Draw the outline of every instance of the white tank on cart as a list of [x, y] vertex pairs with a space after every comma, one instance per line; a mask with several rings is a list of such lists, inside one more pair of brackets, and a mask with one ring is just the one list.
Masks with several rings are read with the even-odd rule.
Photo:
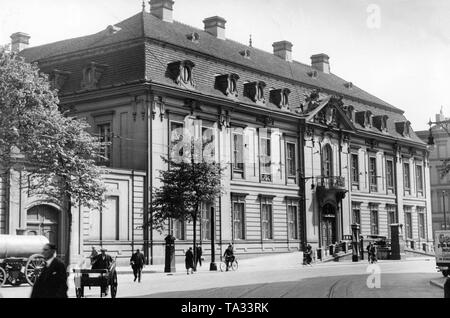
[[0, 259], [15, 258], [28, 258], [32, 255], [37, 254], [41, 254], [44, 246], [50, 242], [45, 236], [34, 236], [12, 235], [0, 235]]

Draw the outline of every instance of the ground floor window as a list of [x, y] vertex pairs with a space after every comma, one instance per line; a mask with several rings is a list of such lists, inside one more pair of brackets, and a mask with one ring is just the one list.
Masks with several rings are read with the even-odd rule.
[[388, 237], [391, 238], [391, 224], [397, 224], [398, 222], [398, 218], [397, 209], [395, 205], [386, 205], [387, 214], [388, 218]]
[[361, 203], [356, 202], [352, 202], [352, 216], [353, 224], [361, 224]]
[[186, 239], [185, 232], [185, 221], [179, 220], [172, 220], [171, 225], [171, 230], [173, 237], [178, 240], [184, 240]]
[[214, 207], [208, 204], [203, 204], [202, 207], [201, 228], [201, 234], [202, 240], [211, 240], [211, 210]]
[[378, 235], [379, 233], [379, 224], [378, 205], [372, 204], [369, 205], [370, 211], [370, 215], [371, 233], [373, 235]]
[[418, 221], [419, 237], [422, 239], [426, 239], [426, 226], [425, 217], [424, 208], [420, 207], [417, 208], [418, 216]]
[[245, 197], [241, 196], [233, 196], [232, 199], [232, 206], [233, 228], [233, 236], [235, 240], [244, 240], [245, 238]]
[[298, 212], [298, 202], [293, 200], [288, 200], [287, 210], [288, 226], [288, 238], [294, 240], [299, 239]]
[[406, 238], [411, 239], [413, 238], [412, 225], [412, 216], [411, 207], [404, 207], [405, 215], [405, 232]]
[[265, 197], [261, 197], [261, 212], [262, 234], [262, 239], [267, 240], [273, 239], [273, 218], [272, 211], [273, 213], [272, 199]]

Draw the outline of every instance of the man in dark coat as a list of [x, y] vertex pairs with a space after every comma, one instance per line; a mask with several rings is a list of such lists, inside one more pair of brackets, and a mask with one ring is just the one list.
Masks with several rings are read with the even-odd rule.
[[187, 275], [189, 275], [191, 271], [192, 275], [193, 274], [194, 266], [194, 259], [193, 250], [191, 246], [187, 252], [186, 251], [185, 260], [185, 266], [187, 271]]
[[141, 250], [137, 249], [136, 253], [133, 254], [130, 260], [130, 264], [133, 270], [134, 276], [134, 283], [138, 279], [139, 284], [141, 281], [142, 270], [144, 266], [145, 262], [145, 260], [144, 255], [139, 251]]
[[56, 246], [53, 244], [46, 244], [43, 249], [42, 253], [45, 260], [45, 266], [40, 274], [37, 278], [31, 294], [31, 298], [67, 298], [68, 285], [67, 284], [67, 276], [66, 267], [63, 262], [56, 258]]
[[[94, 270], [102, 270], [104, 269], [109, 270], [111, 265], [113, 262], [112, 258], [110, 255], [106, 254], [107, 249], [103, 248], [101, 248], [101, 254], [98, 255], [95, 260], [92, 266], [93, 271]], [[106, 296], [108, 295], [107, 280], [105, 276], [103, 276], [103, 279], [101, 289], [101, 293], [105, 295]]]

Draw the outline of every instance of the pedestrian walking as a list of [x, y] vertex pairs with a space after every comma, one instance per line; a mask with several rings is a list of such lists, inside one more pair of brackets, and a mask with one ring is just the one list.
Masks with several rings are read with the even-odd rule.
[[141, 253], [139, 249], [137, 249], [135, 254], [134, 252], [130, 260], [130, 264], [133, 270], [134, 277], [134, 281], [135, 283], [137, 279], [140, 284], [141, 281], [142, 271], [145, 263], [145, 259], [143, 254]]
[[53, 244], [46, 244], [43, 249], [42, 254], [45, 260], [45, 266], [40, 274], [37, 278], [32, 290], [31, 298], [67, 298], [68, 285], [67, 284], [67, 276], [66, 267], [64, 263], [56, 257], [56, 253], [57, 247]]
[[304, 253], [304, 265], [307, 265], [312, 266], [312, 248], [310, 244], [308, 244]]
[[199, 265], [202, 266], [202, 248], [201, 246], [197, 244], [196, 253], [196, 257], [195, 268], [197, 268], [197, 264], [201, 264]]
[[185, 266], [187, 271], [187, 275], [195, 273], [194, 272], [194, 259], [193, 250], [191, 246], [186, 253], [185, 256]]
[[[112, 258], [110, 255], [106, 254], [107, 250], [106, 248], [101, 248], [101, 254], [99, 254], [96, 258], [92, 267], [93, 270], [99, 269], [98, 270], [104, 269], [109, 270], [113, 262]], [[108, 290], [107, 281], [106, 277], [102, 276], [102, 280], [101, 291], [102, 295], [107, 296], [108, 296]]]

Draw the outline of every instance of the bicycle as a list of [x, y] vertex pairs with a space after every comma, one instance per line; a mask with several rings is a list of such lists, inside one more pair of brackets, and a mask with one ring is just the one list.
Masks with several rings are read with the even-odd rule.
[[[231, 271], [237, 271], [237, 270], [239, 266], [238, 262], [235, 258], [232, 263], [231, 261], [231, 266], [229, 267], [233, 270]], [[219, 266], [221, 272], [223, 272], [227, 270], [227, 263], [222, 261]]]

